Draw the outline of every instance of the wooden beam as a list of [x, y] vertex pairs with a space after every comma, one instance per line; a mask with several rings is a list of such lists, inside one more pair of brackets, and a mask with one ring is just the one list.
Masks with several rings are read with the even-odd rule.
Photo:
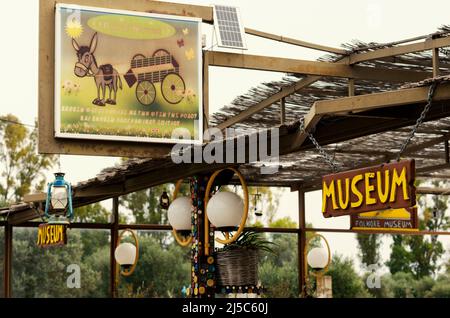
[[308, 76], [303, 79], [290, 86], [281, 88], [281, 91], [254, 105], [249, 107], [241, 112], [239, 114], [229, 118], [225, 121], [216, 126], [218, 128], [222, 130], [235, 124], [245, 119], [250, 117], [254, 114], [270, 106], [278, 101], [284, 97], [288, 96], [308, 86], [317, 81], [322, 77], [318, 76]]
[[449, 144], [448, 140], [446, 140], [444, 141], [445, 157], [445, 161], [446, 163], [450, 163], [450, 153]]
[[439, 48], [434, 48], [432, 51], [432, 63], [433, 73], [433, 77], [438, 77], [440, 74], [440, 69], [439, 52]]
[[285, 98], [282, 98], [280, 101], [280, 124], [283, 125], [285, 124], [286, 117], [285, 104]]
[[348, 96], [355, 96], [355, 80], [353, 78], [349, 78], [351, 79], [348, 79]]
[[[75, 187], [73, 191], [73, 198], [82, 198], [99, 197], [107, 195], [121, 195], [124, 191], [122, 184], [112, 184], [110, 185], [97, 188], [86, 188], [88, 189], [81, 188], [79, 189]], [[45, 202], [47, 197], [47, 193], [34, 193], [32, 194], [28, 194], [24, 196], [24, 203], [41, 202]]]
[[423, 187], [419, 187], [416, 189], [416, 193], [419, 194], [425, 194], [442, 195], [450, 195], [450, 189], [442, 188]]
[[204, 118], [203, 119], [203, 124], [204, 122], [203, 129], [206, 130], [209, 126], [209, 59], [205, 52], [203, 54], [203, 114]]
[[344, 59], [349, 65], [357, 63], [371, 60], [375, 60], [398, 55], [423, 51], [430, 50], [437, 48], [450, 46], [450, 36], [442, 37], [443, 38], [430, 39], [417, 43], [395, 46], [386, 48], [378, 49], [372, 51], [360, 53], [356, 53], [352, 54]]
[[314, 228], [306, 228], [305, 230], [308, 232], [318, 232], [341, 233], [351, 233], [374, 234], [381, 234], [404, 235], [417, 235], [421, 236], [426, 235], [450, 235], [450, 231], [409, 231], [405, 232], [405, 231], [391, 229], [381, 230], [367, 230], [345, 229], [334, 229]]
[[445, 163], [443, 164], [435, 165], [416, 168], [416, 173], [418, 174], [426, 172], [438, 171], [448, 169], [450, 169], [450, 165], [449, 163]]
[[410, 82], [419, 81], [430, 77], [432, 73], [406, 70], [383, 69], [370, 67], [355, 66], [351, 66], [339, 63], [311, 61], [274, 57], [232, 53], [207, 51], [205, 55], [209, 55], [210, 66], [216, 66], [278, 72], [312, 75], [338, 77], [375, 80], [380, 81], [405, 82]]
[[245, 28], [245, 33], [264, 38], [269, 39], [280, 42], [294, 45], [316, 50], [323, 51], [336, 54], [340, 54], [344, 55], [347, 54], [347, 51], [342, 49], [321, 45], [309, 42], [303, 41], [269, 33], [256, 30], [249, 28]]
[[57, 1], [39, 0], [42, 2], [46, 2], [52, 5], [52, 6], [57, 3], [74, 4], [82, 6], [87, 6], [104, 8], [122, 10], [127, 10], [141, 12], [153, 13], [201, 18], [204, 23], [213, 23], [213, 6], [205, 6], [189, 4], [184, 4], [172, 2], [145, 0], [135, 0], [131, 1], [127, 0], [55, 0]]
[[[428, 87], [416, 87], [418, 88], [403, 89], [395, 91], [391, 91], [343, 98], [315, 102], [312, 109], [316, 115], [335, 114], [350, 112], [355, 112], [366, 111], [380, 108], [419, 103], [423, 103], [427, 101], [428, 91]], [[446, 100], [450, 98], [450, 84], [446, 83], [438, 86], [432, 101]]]

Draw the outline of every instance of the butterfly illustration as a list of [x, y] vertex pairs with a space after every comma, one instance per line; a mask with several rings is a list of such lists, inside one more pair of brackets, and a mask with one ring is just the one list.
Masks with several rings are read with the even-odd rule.
[[195, 56], [194, 53], [194, 51], [191, 47], [190, 49], [185, 51], [185, 55], [188, 61], [193, 60]]
[[177, 40], [177, 43], [180, 48], [184, 46], [184, 39], [180, 38], [182, 39]]
[[184, 28], [182, 31], [184, 35], [188, 35], [189, 33], [189, 29], [188, 28]]

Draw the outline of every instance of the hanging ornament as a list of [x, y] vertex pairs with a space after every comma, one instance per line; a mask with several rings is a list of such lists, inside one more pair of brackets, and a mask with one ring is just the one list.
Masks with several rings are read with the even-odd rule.
[[259, 217], [261, 217], [263, 215], [262, 210], [262, 206], [258, 208], [258, 206], [260, 202], [261, 195], [262, 194], [258, 193], [258, 189], [257, 188], [257, 192], [253, 194], [254, 198], [254, 206], [253, 210], [255, 215]]
[[168, 209], [168, 208], [170, 204], [170, 199], [166, 191], [163, 191], [163, 192], [160, 198], [160, 205], [162, 209]]

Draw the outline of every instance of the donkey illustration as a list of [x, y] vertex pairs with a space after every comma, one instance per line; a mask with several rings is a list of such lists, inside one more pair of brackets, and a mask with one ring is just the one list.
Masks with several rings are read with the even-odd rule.
[[[118, 72], [111, 64], [106, 64], [98, 66], [94, 53], [97, 46], [98, 38], [97, 33], [95, 33], [92, 38], [89, 46], [79, 46], [75, 39], [72, 39], [72, 45], [76, 52], [78, 60], [75, 65], [74, 72], [76, 76], [81, 77], [89, 76], [94, 77], [95, 83], [97, 87], [97, 98], [94, 99], [92, 103], [99, 106], [105, 106], [105, 103], [115, 105], [116, 101], [118, 88], [122, 89], [122, 82]], [[107, 86], [109, 89], [109, 98], [105, 100], [106, 90]], [[100, 89], [102, 92], [102, 99], [100, 95]], [[113, 93], [113, 99], [112, 96], [112, 91]]]

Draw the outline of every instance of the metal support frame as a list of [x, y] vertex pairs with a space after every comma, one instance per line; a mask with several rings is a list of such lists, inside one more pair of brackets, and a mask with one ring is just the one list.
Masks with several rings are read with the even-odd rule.
[[118, 238], [119, 226], [119, 197], [115, 197], [113, 200], [112, 217], [112, 221], [110, 233], [111, 238], [110, 247], [110, 294], [112, 298], [118, 297], [118, 287], [116, 283], [117, 281], [117, 276], [115, 254], [116, 243]]
[[12, 259], [12, 248], [13, 230], [13, 226], [7, 223], [4, 227], [5, 232], [4, 233], [4, 264], [3, 279], [4, 297], [9, 299], [12, 295], [11, 291], [11, 281]]
[[305, 296], [306, 288], [306, 280], [305, 280], [307, 268], [305, 266], [304, 253], [306, 242], [306, 229], [305, 206], [305, 192], [302, 190], [298, 190], [298, 200], [299, 218], [298, 241], [298, 273], [299, 293], [301, 297]]

